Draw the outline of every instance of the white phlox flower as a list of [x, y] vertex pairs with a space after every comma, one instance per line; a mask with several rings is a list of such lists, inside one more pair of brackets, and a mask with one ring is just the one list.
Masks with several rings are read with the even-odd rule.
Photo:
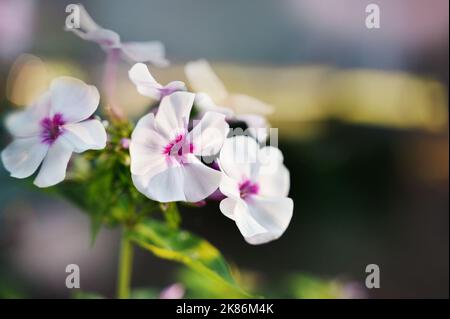
[[94, 86], [88, 85], [80, 80], [69, 77], [61, 77], [53, 80], [48, 91], [41, 96], [36, 102], [24, 110], [13, 113], [6, 118], [6, 126], [14, 139], [1, 153], [1, 158], [4, 166], [10, 173], [11, 177], [22, 178], [29, 177], [41, 166], [33, 183], [39, 187], [46, 187], [54, 185], [64, 180], [67, 166], [73, 152], [80, 153], [90, 149], [98, 150], [105, 147], [107, 135], [104, 127], [100, 121], [91, 117], [98, 107], [99, 101], [99, 92]]
[[189, 117], [196, 94], [185, 92], [176, 92], [163, 98], [159, 106], [157, 114], [147, 114], [139, 120], [131, 136], [130, 149], [132, 179], [135, 186], [139, 191], [151, 199], [161, 202], [171, 202], [176, 201], [197, 202], [204, 199], [218, 189], [221, 178], [221, 172], [205, 165], [197, 156], [211, 156], [218, 153], [227, 135], [229, 128], [224, 115], [214, 112], [206, 112], [201, 120], [194, 126], [192, 130], [188, 131]]
[[261, 148], [253, 138], [246, 136], [239, 136], [228, 139], [224, 143], [219, 156], [219, 163], [223, 176], [220, 186], [220, 191], [227, 197], [220, 202], [220, 210], [226, 216], [235, 221], [236, 225], [247, 242], [254, 245], [266, 243], [280, 237], [289, 225], [293, 212], [293, 200], [288, 197], [290, 182], [289, 172], [283, 163], [283, 157], [279, 149], [269, 146]]
[[79, 28], [66, 28], [67, 31], [71, 31], [81, 38], [85, 40], [94, 42], [98, 44], [107, 52], [114, 50], [119, 51], [124, 59], [133, 62], [149, 62], [159, 67], [167, 66], [169, 63], [165, 56], [165, 47], [161, 42], [157, 41], [129, 42], [122, 42], [118, 33], [100, 26], [93, 20], [82, 4], [77, 4], [79, 11], [79, 21], [80, 23]]

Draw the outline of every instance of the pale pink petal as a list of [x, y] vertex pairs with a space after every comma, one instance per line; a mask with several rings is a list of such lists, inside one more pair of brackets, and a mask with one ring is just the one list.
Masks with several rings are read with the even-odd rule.
[[161, 152], [149, 148], [143, 144], [132, 143], [130, 145], [130, 156], [131, 162], [130, 167], [132, 174], [137, 175], [146, 175], [148, 179], [156, 175], [169, 168], [169, 162], [165, 155], [161, 154]]
[[41, 127], [39, 123], [39, 119], [34, 116], [31, 112], [27, 111], [16, 111], [6, 116], [5, 125], [10, 134], [16, 137], [30, 137], [40, 135]]
[[219, 160], [221, 169], [223, 170], [226, 175], [237, 181], [244, 179], [252, 178], [255, 174], [255, 170], [258, 166], [257, 158], [259, 150], [259, 146], [253, 138], [245, 136], [238, 136], [226, 139], [220, 152]]
[[163, 98], [160, 104], [155, 120], [155, 125], [162, 134], [170, 140], [174, 139], [178, 134], [186, 132], [187, 126], [195, 95], [193, 93], [183, 92], [176, 92]]
[[[240, 230], [248, 243], [256, 245], [265, 243], [279, 238], [286, 230], [289, 224], [293, 214], [293, 202], [291, 198], [265, 198], [261, 196], [253, 196], [248, 204], [248, 214], [244, 216], [236, 217], [236, 223], [241, 218], [245, 218], [245, 221], [240, 221], [246, 226], [241, 229]], [[248, 232], [244, 234], [242, 231], [244, 229]], [[256, 223], [260, 226], [253, 227]]]
[[79, 153], [85, 151], [89, 149], [97, 150], [105, 148], [106, 144], [107, 135], [104, 127], [100, 121], [94, 119], [76, 123], [71, 123], [63, 125], [64, 132], [64, 136], [74, 147], [74, 151]]
[[290, 176], [289, 171], [284, 165], [280, 165], [274, 172], [270, 174], [266, 174], [260, 173], [258, 178], [259, 190], [259, 194], [264, 196], [275, 197], [284, 197], [289, 194], [290, 182]]
[[260, 153], [258, 155], [258, 159], [261, 165], [267, 165], [271, 166], [273, 165], [277, 166], [283, 163], [284, 157], [280, 149], [277, 148], [273, 146], [266, 146], [260, 149]]
[[41, 143], [41, 139], [38, 135], [34, 137], [22, 138], [16, 139], [3, 150], [1, 154], [1, 158], [4, 166], [11, 176], [17, 178], [25, 178], [34, 173], [41, 163], [45, 156], [48, 150], [48, 145]]
[[164, 67], [169, 65], [169, 61], [165, 58], [165, 47], [161, 42], [157, 41], [149, 41], [147, 42], [128, 42], [122, 43], [122, 51], [125, 57], [129, 60], [133, 62], [147, 62], [151, 63], [156, 66]]
[[160, 173], [155, 175], [153, 171], [151, 171], [145, 175], [136, 175], [132, 174], [132, 179], [135, 186], [139, 191], [149, 198], [156, 201], [166, 203], [166, 202], [185, 201], [184, 186], [184, 174], [181, 166], [174, 166], [164, 170]]
[[290, 186], [290, 175], [288, 169], [283, 164], [283, 156], [280, 150], [274, 147], [269, 146], [261, 149], [258, 156], [259, 164], [260, 165], [258, 174], [259, 192], [260, 195], [272, 197], [285, 197], [288, 195]]
[[248, 206], [245, 201], [241, 200], [236, 200], [235, 207], [233, 213], [234, 219], [239, 230], [244, 237], [246, 241], [250, 243], [249, 240], [250, 239], [260, 235], [266, 233], [266, 229], [258, 222], [260, 221], [256, 219], [250, 214], [250, 210]]
[[238, 200], [231, 198], [224, 198], [220, 203], [219, 207], [221, 212], [227, 217], [233, 220], [235, 220], [234, 211]]
[[154, 114], [150, 113], [140, 119], [137, 124], [131, 136], [132, 144], [141, 144], [157, 152], [161, 153], [164, 148], [171, 140], [161, 135], [157, 130], [155, 126], [155, 119]]
[[63, 119], [67, 122], [74, 123], [87, 119], [94, 113], [98, 106], [99, 102], [99, 93], [96, 87], [86, 84], [82, 81], [71, 77], [59, 77], [51, 82], [50, 88], [51, 110], [51, 114], [59, 113], [63, 115]]
[[236, 199], [240, 199], [239, 184], [240, 180], [235, 180], [229, 177], [225, 174], [222, 174], [222, 176], [219, 188], [221, 192], [222, 193], [226, 196], [230, 198]]
[[47, 93], [45, 93], [34, 103], [23, 111], [17, 111], [12, 113], [6, 117], [5, 124], [6, 127], [11, 134], [16, 137], [28, 137], [35, 136], [40, 134], [42, 128], [40, 124], [41, 120], [49, 115], [50, 107], [50, 95]]
[[176, 283], [167, 287], [161, 291], [159, 298], [162, 299], [182, 299], [185, 293], [185, 289], [183, 285], [178, 283]]
[[229, 129], [229, 125], [225, 120], [225, 116], [221, 114], [213, 112], [207, 112], [197, 124], [194, 120], [194, 128], [188, 135], [188, 139], [194, 146], [194, 154], [204, 156], [208, 156], [216, 154], [219, 152], [227, 136]]
[[137, 63], [130, 69], [128, 73], [130, 79], [136, 86], [138, 92], [143, 95], [159, 100], [161, 96], [160, 90], [162, 87], [154, 78], [149, 71], [146, 65], [142, 63]]
[[170, 162], [166, 160], [166, 157], [163, 153], [164, 146], [171, 141], [161, 136], [156, 130], [154, 126], [154, 115], [150, 113], [140, 119], [137, 124], [132, 134], [131, 141], [129, 146], [131, 163], [131, 172], [135, 175], [147, 175], [148, 178], [160, 173], [169, 167], [168, 165]]
[[164, 146], [170, 141], [160, 135], [154, 128], [154, 114], [148, 114], [139, 120], [132, 134], [131, 141], [129, 146], [131, 163], [131, 172], [135, 175], [147, 175], [148, 179], [168, 168], [169, 162], [163, 152]]
[[198, 160], [196, 161], [192, 161], [182, 166], [184, 177], [184, 186], [185, 200], [188, 202], [197, 202], [204, 199], [210, 195], [218, 189], [220, 183], [221, 177], [221, 172], [211, 168], [205, 165]]
[[70, 143], [60, 136], [50, 147], [37, 176], [35, 180], [34, 179], [34, 184], [39, 187], [47, 187], [52, 186], [64, 180], [65, 178], [67, 166], [73, 151], [73, 147]]
[[196, 92], [202, 92], [208, 94], [216, 103], [220, 103], [227, 97], [228, 93], [223, 83], [214, 72], [211, 66], [205, 59], [199, 60], [187, 63], [185, 67], [185, 72], [191, 86]]

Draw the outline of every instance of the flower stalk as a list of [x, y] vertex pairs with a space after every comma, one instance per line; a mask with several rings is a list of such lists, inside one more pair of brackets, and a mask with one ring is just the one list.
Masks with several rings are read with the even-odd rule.
[[106, 108], [107, 114], [109, 114], [112, 120], [121, 122], [125, 117], [123, 112], [116, 102], [115, 96], [117, 77], [118, 64], [120, 57], [120, 51], [112, 49], [108, 52], [106, 57], [104, 73], [103, 82], [103, 88], [105, 93], [106, 101]]
[[118, 273], [117, 297], [120, 299], [130, 299], [130, 288], [132, 272], [133, 262], [133, 245], [130, 240], [125, 233], [123, 229], [121, 237], [119, 262]]

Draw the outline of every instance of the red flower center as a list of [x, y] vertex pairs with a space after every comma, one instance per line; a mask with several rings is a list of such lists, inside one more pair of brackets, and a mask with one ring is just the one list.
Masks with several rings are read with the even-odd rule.
[[56, 139], [63, 133], [63, 129], [62, 127], [65, 123], [65, 122], [61, 113], [57, 113], [52, 117], [47, 117], [41, 120], [41, 125], [42, 129], [41, 134], [42, 142], [50, 145], [53, 144]]
[[193, 153], [194, 149], [194, 145], [192, 143], [188, 143], [185, 138], [185, 134], [180, 134], [175, 137], [175, 139], [165, 146], [162, 153], [168, 156], [178, 156], [180, 157], [185, 154]]
[[257, 195], [259, 192], [259, 186], [257, 183], [253, 183], [253, 182], [249, 180], [246, 180], [239, 184], [239, 188], [240, 196], [242, 199], [245, 199], [252, 195]]

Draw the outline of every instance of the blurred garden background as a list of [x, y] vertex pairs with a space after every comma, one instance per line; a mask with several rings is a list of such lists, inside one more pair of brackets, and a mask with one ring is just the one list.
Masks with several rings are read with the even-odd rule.
[[[353, 297], [386, 298], [449, 297], [449, 139], [448, 135], [449, 5], [448, 0], [377, 0], [381, 13], [381, 29], [367, 29], [365, 7], [373, 1], [357, 0], [261, 0], [257, 1], [159, 0], [144, 1], [94, 0], [82, 2], [99, 25], [117, 31], [126, 41], [159, 40], [165, 44], [171, 67], [152, 70], [164, 84], [172, 80], [186, 80], [183, 69], [186, 62], [200, 58], [208, 59], [229, 90], [248, 94], [275, 106], [275, 113], [269, 117], [272, 127], [279, 128], [279, 144], [291, 173], [291, 196], [295, 202], [293, 219], [284, 236], [269, 244], [254, 246], [245, 243], [233, 222], [223, 216], [214, 201], [201, 210], [182, 206], [183, 227], [207, 239], [226, 256], [243, 286], [263, 296], [292, 298]], [[75, 294], [65, 286], [65, 267], [72, 262], [81, 266], [81, 290], [114, 297], [117, 257], [118, 231], [103, 229], [93, 247], [90, 242], [89, 218], [68, 202], [27, 187], [23, 181], [10, 178], [4, 168], [0, 166], [0, 298], [66, 298]], [[8, 112], [28, 104], [58, 75], [71, 75], [100, 87], [105, 55], [96, 44], [83, 41], [64, 29], [67, 1], [0, 0], [0, 117], [2, 121]], [[185, 287], [185, 297], [233, 297], [176, 264], [158, 259], [137, 249], [133, 278], [135, 297], [156, 297], [163, 288], [177, 282]], [[122, 62], [116, 94], [129, 117], [137, 118], [152, 101], [137, 94], [127, 75], [130, 65]], [[380, 265], [382, 288], [369, 290], [364, 286], [366, 264]], [[11, 139], [2, 125], [0, 129], [0, 147], [4, 147]]]

